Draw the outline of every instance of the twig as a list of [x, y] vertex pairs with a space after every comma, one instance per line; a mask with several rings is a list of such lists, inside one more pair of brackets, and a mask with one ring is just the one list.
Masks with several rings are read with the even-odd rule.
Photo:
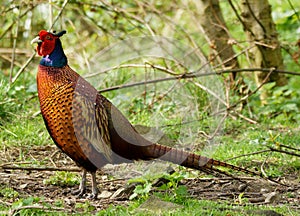
[[218, 95], [207, 87], [197, 82], [193, 82], [196, 86], [200, 88], [211, 95], [217, 99], [221, 102], [227, 107], [227, 103]]
[[51, 167], [21, 167], [11, 166], [1, 165], [0, 168], [7, 170], [21, 170], [38, 171], [62, 171], [77, 172], [81, 172], [81, 169], [77, 168], [67, 168]]
[[240, 17], [239, 13], [235, 7], [232, 1], [233, 0], [230, 0], [228, 1], [236, 16], [240, 22], [243, 26], [243, 28], [250, 32], [252, 36], [253, 35], [255, 34], [250, 30], [252, 29], [248, 29], [244, 22], [243, 23], [243, 19]]
[[[278, 73], [294, 75], [300, 76], [300, 73], [298, 72], [282, 70], [278, 70], [273, 68], [246, 68], [242, 69], [238, 69], [222, 70], [217, 70], [214, 72], [205, 73], [193, 72], [182, 74], [177, 75], [175, 76], [157, 79], [138, 82], [126, 84], [123, 84], [114, 86], [100, 90], [98, 91], [101, 93], [110, 91], [115, 90], [132, 87], [141, 85], [150, 84], [161, 82], [170, 81], [178, 79], [187, 79], [199, 77], [203, 77], [217, 75], [225, 74], [235, 72], [257, 72], [257, 71], [270, 73], [270, 70], [272, 70], [272, 73]], [[238, 104], [242, 102], [248, 98], [249, 97], [245, 97], [241, 99], [243, 101], [239, 101]], [[156, 69], [162, 69], [157, 67]], [[253, 92], [250, 96], [254, 94]], [[256, 91], [258, 90], [260, 89], [256, 89]], [[144, 64], [143, 67], [145, 67]]]
[[[28, 12], [32, 10], [38, 5], [40, 4], [38, 3], [35, 4], [32, 0], [29, 5], [30, 7], [23, 13], [19, 16], [20, 19], [25, 16]], [[0, 41], [2, 40], [5, 35], [6, 35], [8, 31], [12, 29], [12, 28], [15, 23], [13, 21], [2, 33], [0, 36]], [[24, 2], [23, 0], [22, 4]]]
[[225, 113], [221, 120], [219, 121], [218, 125], [212, 134], [213, 135], [207, 135], [207, 138], [212, 139], [213, 139], [220, 130], [221, 126], [222, 126], [225, 119], [227, 118], [228, 114], [229, 113]]
[[[215, 177], [211, 178], [203, 178], [191, 179], [194, 180], [202, 182], [206, 182], [221, 181], [226, 181], [230, 180], [229, 181], [233, 179], [230, 177]], [[257, 178], [253, 177], [239, 177], [239, 179], [244, 180], [257, 180]], [[187, 178], [187, 179], [184, 180], [191, 180]]]
[[298, 9], [297, 11], [293, 5], [290, 0], [287, 0], [291, 8], [294, 12], [295, 16], [296, 15], [298, 21], [298, 25], [300, 23], [300, 19]]
[[72, 210], [70, 209], [68, 210], [64, 208], [56, 207], [52, 207], [54, 206], [49, 207], [38, 205], [28, 205], [26, 206], [21, 206], [17, 208], [13, 209], [11, 209], [10, 213], [9, 211], [9, 215], [14, 215], [19, 211], [25, 209], [39, 209], [47, 211], [47, 210], [50, 211], [48, 210], [64, 211], [64, 212], [67, 211], [71, 212]]
[[55, 150], [53, 154], [51, 154], [50, 158], [49, 158], [51, 163], [56, 167], [57, 167], [57, 166], [53, 160], [54, 156], [60, 152], [62, 151], [60, 150], [56, 150], [56, 152]]
[[230, 116], [234, 116], [235, 115], [242, 119], [246, 120], [247, 121], [252, 124], [257, 124], [258, 122], [252, 119], [247, 117], [236, 111], [233, 112], [235, 113], [230, 113]]
[[51, 30], [57, 21], [58, 19], [61, 15], [63, 11], [69, 0], [65, 0], [63, 4], [61, 9], [58, 14], [53, 21], [52, 25], [50, 26], [49, 31]]
[[26, 68], [34, 58], [36, 54], [36, 51], [33, 53], [32, 54], [25, 64], [21, 67], [17, 73], [12, 79], [11, 83], [13, 84], [18, 78], [21, 74]]
[[[8, 202], [6, 202], [0, 199], [0, 203], [8, 206], [11, 206], [12, 204]], [[1, 216], [1, 211], [0, 214]]]
[[295, 156], [300, 157], [300, 154], [294, 153], [295, 152], [290, 152], [283, 150], [274, 148], [269, 146], [268, 148], [272, 151], [283, 153], [290, 155], [291, 155]]
[[13, 40], [13, 48], [11, 60], [10, 74], [9, 79], [10, 85], [12, 82], [13, 71], [14, 67], [15, 57], [16, 52], [15, 54], [16, 49], [17, 41], [18, 34], [20, 22], [21, 6], [19, 6], [18, 11], [19, 11], [17, 19], [16, 26], [15, 34], [12, 36], [14, 37]]
[[260, 167], [262, 175], [266, 178], [268, 178], [268, 177], [264, 170], [264, 166], [266, 162], [267, 159], [272, 152], [269, 152], [269, 154], [264, 160]]
[[248, 0], [245, 0], [247, 6], [249, 10], [251, 15], [259, 25], [263, 31], [264, 33], [265, 35], [267, 31], [266, 30], [264, 26], [261, 22], [259, 18], [257, 17], [252, 9]]
[[51, 29], [48, 30], [52, 30], [53, 24], [53, 11], [52, 0], [48, 0], [49, 8], [49, 16], [48, 21], [49, 19], [49, 26], [51, 26]]
[[237, 106], [239, 104], [245, 101], [251, 96], [257, 92], [258, 90], [262, 88], [265, 83], [266, 85], [267, 80], [268, 82], [269, 77], [273, 72], [275, 69], [276, 68], [271, 68], [270, 67], [269, 72], [260, 85], [253, 91], [252, 91], [248, 94], [243, 97], [238, 101], [234, 104], [229, 107], [228, 110], [233, 108]]
[[[227, 172], [214, 167], [204, 167], [199, 171], [202, 171], [209, 174], [212, 173], [214, 175], [216, 175], [212, 172], [215, 172], [219, 174], [222, 174], [228, 177], [231, 177], [233, 179], [244, 183], [247, 184], [244, 179], [237, 177], [236, 176], [231, 174]], [[260, 175], [256, 173], [249, 170], [247, 170], [243, 171], [242, 169], [241, 172], [249, 174], [250, 173], [256, 176], [259, 176], [260, 178]], [[247, 171], [248, 172], [244, 172], [246, 171]]]
[[122, 84], [120, 85], [114, 86], [100, 90], [99, 89], [99, 93], [107, 92], [110, 91], [120, 89], [132, 87], [137, 86], [148, 84], [158, 83], [161, 82], [168, 81], [172, 81], [174, 80], [183, 78], [183, 76], [181, 75], [179, 76], [169, 77], [157, 79], [151, 80], [149, 80], [138, 82], [126, 84]]
[[289, 146], [282, 144], [280, 144], [280, 147], [282, 147], [290, 149], [297, 151], [300, 151], [300, 149], [299, 149]]
[[160, 66], [161, 65], [156, 65], [149, 62], [145, 62], [145, 64], [124, 64], [111, 67], [103, 70], [99, 72], [94, 73], [85, 75], [84, 77], [87, 78], [93, 77], [98, 75], [101, 74], [106, 73], [113, 70], [125, 68], [150, 68], [157, 69], [171, 75], [176, 75], [176, 73], [172, 70], [168, 68]]
[[244, 154], [236, 156], [231, 158], [226, 159], [222, 160], [225, 162], [231, 160], [232, 160], [243, 157], [253, 155], [259, 154], [267, 152], [268, 152], [272, 151], [268, 149], [269, 150], [263, 150], [255, 152]]
[[31, 164], [31, 162], [22, 161], [20, 162], [14, 162], [4, 163], [0, 165], [0, 168], [6, 166], [8, 166], [18, 164]]

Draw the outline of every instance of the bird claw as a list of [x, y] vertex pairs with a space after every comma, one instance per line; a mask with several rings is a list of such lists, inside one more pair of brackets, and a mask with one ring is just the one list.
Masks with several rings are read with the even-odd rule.
[[91, 199], [89, 200], [97, 199], [97, 197], [98, 193], [91, 193], [87, 194], [86, 191], [86, 189], [83, 189], [79, 188], [79, 189], [72, 191], [71, 194], [77, 196], [78, 198], [82, 198]]
[[80, 188], [71, 192], [72, 195], [76, 195], [78, 197], [83, 197], [86, 191], [86, 189], [84, 188]]
[[97, 199], [97, 194], [91, 193], [89, 194], [87, 194], [86, 197], [88, 199], [93, 200]]

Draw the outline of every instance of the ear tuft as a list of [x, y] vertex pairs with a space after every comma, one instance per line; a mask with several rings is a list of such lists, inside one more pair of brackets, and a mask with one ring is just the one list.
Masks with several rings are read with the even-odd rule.
[[52, 34], [55, 36], [60, 37], [65, 34], [66, 34], [66, 30], [64, 30], [58, 33], [56, 33], [56, 32], [55, 30]]

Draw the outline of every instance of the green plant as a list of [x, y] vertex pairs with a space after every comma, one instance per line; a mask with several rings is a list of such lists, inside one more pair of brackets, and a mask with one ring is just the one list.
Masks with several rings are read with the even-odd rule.
[[180, 186], [179, 183], [182, 179], [189, 177], [190, 175], [188, 172], [180, 170], [180, 171], [172, 173], [172, 174], [167, 173], [163, 173], [155, 175], [151, 175], [147, 174], [141, 177], [129, 180], [128, 184], [129, 183], [134, 183], [138, 185], [136, 185], [132, 195], [130, 196], [130, 200], [137, 198], [146, 199], [153, 188], [154, 187], [155, 187], [157, 182], [161, 180], [162, 182], [166, 182], [156, 188], [163, 191], [167, 190], [171, 191], [172, 194], [173, 192], [173, 198], [179, 198], [183, 197], [187, 195], [187, 190], [185, 186]]
[[8, 92], [10, 88], [9, 86], [9, 82], [8, 84], [5, 79], [1, 79], [3, 80], [0, 80], [0, 126], [4, 124], [5, 120], [6, 121], [12, 116], [17, 104], [15, 104], [15, 100], [13, 98], [9, 97]]
[[75, 208], [78, 209], [79, 209], [84, 212], [90, 212], [94, 210], [95, 210], [95, 206], [94, 206], [88, 201], [83, 202], [85, 203], [76, 203]]
[[177, 188], [180, 181], [185, 178], [189, 177], [191, 175], [187, 172], [183, 171], [178, 171], [180, 172], [175, 172], [171, 174], [168, 173], [163, 175], [163, 176], [161, 177], [165, 179], [169, 181], [165, 184], [160, 187], [163, 189]]
[[147, 181], [146, 181], [142, 184], [138, 184], [135, 188], [132, 195], [128, 198], [131, 200], [137, 197], [144, 199], [148, 197], [150, 190], [151, 192], [152, 187], [152, 183]]
[[0, 191], [0, 197], [7, 198], [17, 198], [19, 195], [19, 193], [12, 188], [8, 187], [3, 187], [5, 188], [1, 188]]
[[300, 109], [300, 103], [298, 99], [300, 96], [300, 89], [292, 83], [297, 82], [298, 84], [299, 79], [294, 77], [291, 81], [291, 85], [288, 85], [279, 87], [275, 87], [275, 83], [271, 83], [265, 84], [264, 88], [267, 89], [270, 96], [267, 100], [267, 104], [263, 107], [259, 106], [257, 111], [262, 119], [266, 117], [273, 119], [271, 120], [284, 121], [289, 120], [298, 122], [300, 119], [299, 111]]
[[61, 186], [72, 186], [77, 185], [79, 184], [79, 180], [78, 176], [74, 173], [63, 171], [56, 171], [55, 174], [47, 179], [44, 179], [44, 184], [58, 185]]

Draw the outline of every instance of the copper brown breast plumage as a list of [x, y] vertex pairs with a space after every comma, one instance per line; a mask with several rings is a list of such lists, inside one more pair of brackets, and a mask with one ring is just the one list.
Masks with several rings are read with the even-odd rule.
[[83, 168], [82, 180], [79, 189], [76, 193], [80, 195], [85, 194], [86, 172], [92, 173], [92, 197], [96, 197], [98, 192], [96, 184], [96, 170], [108, 163], [115, 163], [128, 162], [139, 159], [146, 160], [157, 158], [199, 170], [212, 169], [212, 166], [221, 166], [256, 175], [251, 171], [209, 158], [169, 147], [150, 142], [139, 135], [127, 119], [123, 116], [121, 112], [104, 97], [92, 86], [68, 66], [67, 59], [63, 51], [59, 38], [66, 32], [64, 31], [56, 34], [42, 30], [37, 37], [32, 42], [38, 42], [38, 53], [43, 56], [38, 69], [37, 82], [41, 111], [48, 131], [57, 146], [80, 166]]

